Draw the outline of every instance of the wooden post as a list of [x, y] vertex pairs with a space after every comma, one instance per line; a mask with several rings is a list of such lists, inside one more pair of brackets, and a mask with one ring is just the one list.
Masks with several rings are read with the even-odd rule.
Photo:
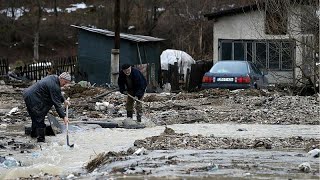
[[119, 73], [119, 65], [120, 59], [119, 61], [120, 53], [120, 0], [115, 0], [114, 17], [115, 38], [114, 41], [114, 49], [111, 50], [111, 85], [116, 85]]

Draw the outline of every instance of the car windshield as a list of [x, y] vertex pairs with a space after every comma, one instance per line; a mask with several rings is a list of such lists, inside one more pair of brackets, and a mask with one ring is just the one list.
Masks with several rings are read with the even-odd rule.
[[236, 62], [228, 61], [222, 62], [224, 61], [220, 61], [214, 65], [210, 70], [209, 72], [212, 73], [247, 73], [248, 71], [247, 64], [244, 62]]

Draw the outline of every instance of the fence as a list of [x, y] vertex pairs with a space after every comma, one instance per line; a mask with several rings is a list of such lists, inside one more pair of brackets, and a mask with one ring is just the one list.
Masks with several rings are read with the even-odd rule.
[[[168, 69], [169, 70], [162, 70], [161, 73], [159, 81], [160, 81], [160, 85], [162, 85], [166, 83], [170, 83], [172, 92], [173, 91], [179, 91], [182, 89], [189, 91], [193, 91], [200, 88], [202, 82], [202, 78], [206, 71], [207, 72], [211, 68], [213, 64], [212, 61], [205, 61], [201, 62], [197, 62], [196, 64], [192, 64], [191, 69], [188, 69], [187, 74], [185, 77], [184, 75], [179, 73], [179, 68], [177, 62], [173, 65], [169, 64]], [[186, 77], [186, 79], [183, 78]]]
[[65, 71], [69, 72], [73, 77], [75, 74], [76, 69], [77, 57], [73, 56], [71, 57], [60, 58], [54, 59], [48, 59], [37, 63], [27, 64], [23, 66], [17, 67], [15, 69], [15, 73], [16, 73], [18, 77], [24, 77], [30, 80], [39, 80], [48, 75], [53, 74], [59, 74]]
[[8, 74], [9, 70], [9, 66], [8, 59], [6, 58], [0, 58], [0, 76], [3, 76]]
[[[196, 64], [192, 64], [191, 69], [188, 69], [186, 76], [179, 73], [179, 68], [177, 62], [173, 65], [169, 64], [167, 71], [162, 70], [159, 76], [159, 82], [161, 86], [166, 83], [171, 83], [171, 91], [179, 91], [182, 89], [189, 91], [193, 91], [200, 88], [202, 80], [204, 73], [208, 71], [212, 66], [212, 62], [210, 61], [204, 62], [197, 62]], [[69, 72], [74, 78], [78, 72], [76, 66], [78, 61], [76, 56], [62, 58], [50, 59], [40, 62], [26, 65], [15, 68], [15, 72], [18, 77], [24, 77], [30, 80], [39, 80], [44, 77], [50, 74], [59, 74], [65, 71]], [[137, 68], [141, 70], [144, 74], [147, 80], [149, 85], [153, 88], [157, 85], [155, 74], [158, 73], [155, 68], [154, 64], [144, 64], [142, 65], [136, 65]], [[0, 75], [8, 75], [9, 68], [8, 59], [0, 58]]]
[[149, 86], [150, 89], [151, 87], [151, 89], [156, 87], [157, 86], [156, 77], [157, 70], [155, 68], [155, 64], [153, 63], [148, 64], [150, 63], [146, 64], [141, 64], [135, 65], [133, 66], [140, 70], [145, 77]]
[[186, 88], [189, 91], [193, 91], [200, 88], [201, 87], [202, 79], [204, 74], [209, 71], [213, 64], [213, 62], [211, 61], [204, 61], [202, 62], [197, 62], [197, 64], [192, 64], [190, 72], [190, 74], [188, 77], [188, 84]]

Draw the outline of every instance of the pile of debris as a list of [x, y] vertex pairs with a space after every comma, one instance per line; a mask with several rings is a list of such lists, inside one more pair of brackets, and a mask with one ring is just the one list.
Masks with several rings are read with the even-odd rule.
[[319, 148], [320, 145], [319, 141], [312, 138], [295, 137], [283, 138], [276, 137], [266, 138], [241, 138], [219, 137], [214, 137], [213, 135], [208, 137], [201, 135], [192, 136], [187, 133], [176, 133], [172, 128], [166, 128], [162, 134], [158, 136], [154, 136], [141, 140], [136, 140], [133, 145], [139, 148], [144, 148], [148, 150], [161, 150], [184, 149], [195, 149], [199, 150], [218, 149], [250, 149], [257, 148], [274, 149], [297, 148], [305, 149], [306, 147], [310, 148]]

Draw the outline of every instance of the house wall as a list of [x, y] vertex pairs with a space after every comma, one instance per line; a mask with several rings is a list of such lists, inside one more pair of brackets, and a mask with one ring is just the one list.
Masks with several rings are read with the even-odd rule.
[[[289, 30], [288, 35], [266, 35], [265, 32], [264, 21], [265, 17], [264, 11], [253, 11], [245, 13], [230, 16], [226, 16], [216, 19], [213, 26], [213, 60], [215, 64], [219, 59], [219, 39], [249, 40], [268, 39], [289, 39], [291, 36], [297, 39], [301, 39], [300, 35], [295, 33], [299, 27], [300, 21], [294, 19], [292, 14], [289, 15], [288, 30]], [[294, 70], [290, 71], [269, 71], [267, 76], [270, 83], [293, 83], [294, 81], [293, 77], [297, 77], [302, 74], [298, 68], [294, 68]], [[299, 47], [302, 45], [297, 41], [294, 56], [294, 64], [300, 65], [302, 62], [302, 54]], [[294, 12], [299, 11], [299, 9], [295, 9]]]

